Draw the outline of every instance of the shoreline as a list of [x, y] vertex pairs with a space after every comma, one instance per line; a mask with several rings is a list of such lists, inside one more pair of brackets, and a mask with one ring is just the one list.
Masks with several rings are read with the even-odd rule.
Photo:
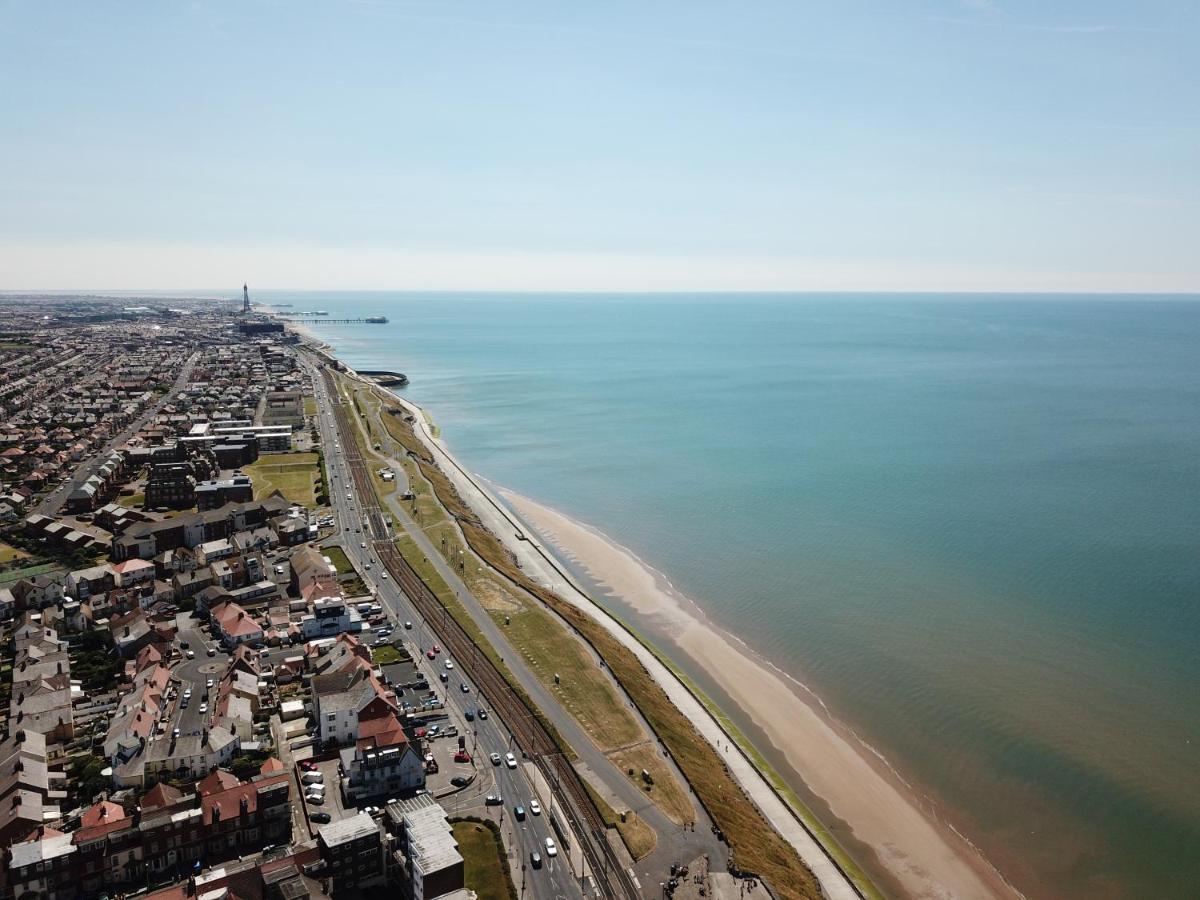
[[581, 569], [613, 598], [647, 619], [734, 701], [806, 785], [862, 844], [872, 849], [880, 866], [893, 876], [910, 896], [972, 898], [1021, 896], [964, 836], [947, 823], [931, 821], [906, 781], [880, 753], [835, 719], [812, 689], [752, 651], [743, 640], [716, 627], [697, 604], [677, 591], [666, 577], [602, 532], [515, 492], [498, 489], [515, 513], [559, 553]]
[[[758, 655], [741, 639], [715, 627], [697, 604], [677, 591], [666, 577], [606, 535], [530, 499], [497, 487], [504, 505], [452, 456], [417, 404], [364, 378], [365, 383], [415, 413], [421, 438], [432, 448], [464, 500], [483, 516], [525, 526], [525, 535], [514, 540], [509, 526], [492, 528], [535, 578], [596, 619], [638, 655], [647, 670], [697, 726], [705, 739], [724, 754], [737, 781], [818, 877], [828, 897], [858, 896], [849, 879], [793, 803], [782, 795], [761, 763], [751, 759], [739, 742], [749, 738], [731, 735], [718, 717], [677, 670], [585, 591], [569, 573], [568, 558], [614, 599], [667, 631], [667, 637], [712, 680], [757, 728], [803, 784], [853, 837], [875, 854], [877, 863], [908, 896], [946, 898], [1017, 898], [1022, 897], [964, 836], [950, 825], [929, 818], [910, 787], [879, 752], [834, 719], [818, 696], [801, 682]], [[288, 323], [308, 346], [334, 356], [334, 349], [309, 329]], [[533, 535], [541, 535], [558, 553], [546, 549]], [[810, 813], [822, 831], [829, 828], [822, 818]], [[339, 357], [352, 377], [362, 377]]]

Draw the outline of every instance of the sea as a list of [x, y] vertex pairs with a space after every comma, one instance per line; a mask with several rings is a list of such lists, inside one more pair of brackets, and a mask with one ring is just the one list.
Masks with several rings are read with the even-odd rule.
[[412, 381], [403, 394], [428, 409], [453, 453], [478, 474], [602, 530], [658, 569], [720, 625], [802, 682], [914, 787], [933, 813], [963, 832], [1021, 892], [1045, 898], [1200, 898], [1200, 297], [1017, 295], [604, 295], [275, 292], [256, 300], [342, 316], [385, 315], [389, 324], [317, 324], [313, 330], [353, 367], [404, 371]]

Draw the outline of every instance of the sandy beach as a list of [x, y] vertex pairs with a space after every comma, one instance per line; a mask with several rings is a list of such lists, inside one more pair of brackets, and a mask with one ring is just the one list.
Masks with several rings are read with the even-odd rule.
[[803, 777], [809, 790], [823, 799], [860, 841], [876, 849], [882, 863], [910, 896], [925, 898], [987, 898], [1019, 896], [970, 844], [923, 813], [906, 787], [851, 734], [828, 716], [815, 695], [768, 663], [758, 660], [735, 639], [712, 626], [692, 603], [674, 591], [667, 580], [604, 535], [530, 499], [505, 491], [502, 496], [555, 550], [587, 573], [589, 577], [659, 628], [729, 694]]

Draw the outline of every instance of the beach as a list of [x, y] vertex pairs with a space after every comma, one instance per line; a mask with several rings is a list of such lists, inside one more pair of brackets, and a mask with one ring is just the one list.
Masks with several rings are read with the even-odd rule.
[[1019, 896], [971, 845], [947, 828], [928, 819], [904, 785], [822, 709], [819, 699], [706, 621], [698, 609], [632, 553], [605, 536], [533, 500], [508, 491], [500, 494], [557, 552], [663, 632], [734, 699], [803, 777], [809, 789], [824, 800], [860, 841], [875, 848], [881, 863], [913, 898], [987, 898]]

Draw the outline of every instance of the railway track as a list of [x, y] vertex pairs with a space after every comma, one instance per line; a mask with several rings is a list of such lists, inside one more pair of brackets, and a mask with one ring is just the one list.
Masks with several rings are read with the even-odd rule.
[[354, 424], [331, 374], [322, 368], [328, 394], [332, 400], [344, 458], [349, 467], [365, 517], [373, 548], [382, 564], [479, 691], [507, 727], [525, 757], [533, 761], [541, 771], [570, 827], [580, 838], [588, 872], [604, 897], [634, 899], [642, 896], [608, 842], [608, 827], [581, 779], [532, 708], [522, 698], [402, 555], [396, 550], [390, 521], [378, 504], [368, 468], [357, 443]]

